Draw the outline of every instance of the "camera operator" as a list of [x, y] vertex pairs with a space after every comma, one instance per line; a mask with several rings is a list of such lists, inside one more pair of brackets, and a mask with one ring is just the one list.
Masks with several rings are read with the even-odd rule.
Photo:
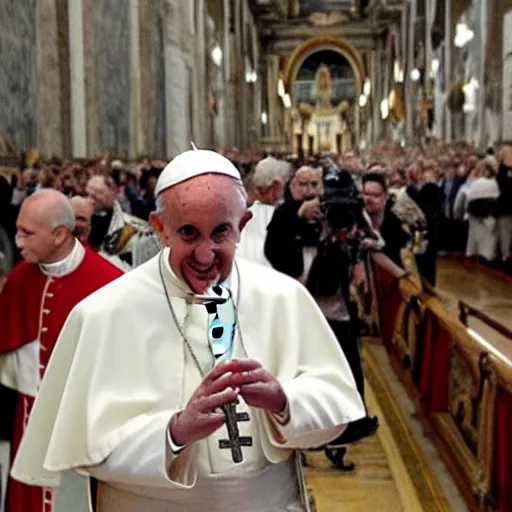
[[304, 283], [315, 254], [322, 228], [320, 220], [321, 216], [319, 196], [322, 178], [321, 171], [310, 166], [302, 166], [297, 171], [290, 182], [284, 196], [284, 202], [277, 207], [268, 226], [265, 244], [265, 256], [274, 268]]
[[[323, 192], [320, 198], [318, 185], [315, 197], [304, 197], [302, 201], [292, 199], [282, 204], [277, 210], [269, 226], [265, 248], [267, 257], [275, 268], [293, 277], [301, 279], [318, 303], [337, 338], [351, 368], [359, 392], [364, 401], [364, 380], [359, 342], [359, 322], [357, 304], [350, 299], [350, 284], [359, 285], [364, 281], [363, 246], [381, 247], [381, 241], [371, 228], [364, 212], [363, 203], [351, 176], [348, 172], [340, 169], [331, 160], [323, 162]], [[326, 454], [341, 469], [352, 469], [343, 462], [344, 446], [374, 433], [378, 427], [378, 417], [366, 417], [350, 424], [342, 435], [326, 446]], [[313, 226], [316, 237], [308, 239], [306, 235]], [[290, 190], [292, 194], [296, 184], [291, 181]], [[307, 264], [307, 257], [311, 258], [311, 265]], [[305, 218], [309, 222], [299, 222]], [[306, 239], [310, 245], [303, 244]], [[306, 234], [299, 230], [306, 229]], [[286, 218], [282, 211], [287, 212]]]

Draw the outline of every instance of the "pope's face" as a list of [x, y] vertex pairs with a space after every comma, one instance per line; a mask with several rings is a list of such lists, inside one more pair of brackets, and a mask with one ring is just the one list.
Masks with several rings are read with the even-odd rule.
[[152, 214], [151, 221], [158, 233], [162, 244], [171, 248], [170, 257], [170, 265], [176, 275], [196, 293], [203, 294], [213, 281], [226, 279], [231, 271], [236, 245], [240, 238], [240, 233], [251, 216], [246, 207], [245, 200], [231, 177], [209, 174], [196, 177], [174, 186], [161, 194], [160, 201], [163, 211]]

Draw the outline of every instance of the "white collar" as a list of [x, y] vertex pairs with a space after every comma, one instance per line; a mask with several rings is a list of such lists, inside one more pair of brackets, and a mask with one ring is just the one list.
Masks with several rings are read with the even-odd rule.
[[71, 252], [63, 259], [57, 262], [44, 264], [40, 262], [39, 267], [42, 273], [49, 277], [57, 278], [69, 274], [78, 268], [78, 267], [82, 262], [85, 256], [85, 249], [81, 243], [75, 238], [75, 243]]
[[[163, 271], [163, 276], [169, 288], [169, 295], [186, 299], [190, 299], [197, 294], [191, 290], [189, 286], [180, 279], [173, 270], [170, 264], [169, 259], [171, 249], [167, 247], [163, 249], [163, 253], [161, 256]], [[231, 272], [226, 280], [220, 283], [229, 288], [231, 280]]]

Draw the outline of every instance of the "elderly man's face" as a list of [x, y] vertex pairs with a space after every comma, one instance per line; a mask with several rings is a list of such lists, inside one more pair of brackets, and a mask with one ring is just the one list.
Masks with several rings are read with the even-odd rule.
[[320, 184], [321, 176], [320, 171], [310, 167], [302, 167], [297, 172], [290, 182], [290, 192], [294, 200], [299, 201], [311, 200], [317, 197], [320, 191]]
[[50, 220], [47, 213], [27, 202], [23, 202], [17, 221], [16, 245], [20, 249], [22, 258], [28, 263], [47, 263], [52, 261], [57, 245], [57, 233], [58, 229], [52, 229]]
[[251, 215], [247, 210], [244, 198], [232, 179], [226, 176], [209, 174], [200, 176], [181, 183], [162, 193], [160, 199], [163, 208], [162, 212], [151, 214], [151, 221], [158, 233], [162, 244], [171, 248], [169, 264], [178, 277], [185, 282], [195, 293], [204, 293], [213, 280], [226, 280], [231, 270], [236, 248], [241, 232]]
[[89, 198], [73, 197], [71, 201], [75, 215], [76, 225], [75, 223], [74, 235], [83, 245], [87, 244], [91, 230], [91, 219], [94, 212], [94, 207], [92, 202]]
[[109, 188], [105, 180], [100, 177], [92, 177], [87, 184], [86, 191], [87, 195], [92, 201], [96, 212], [113, 207], [116, 199], [116, 193]]

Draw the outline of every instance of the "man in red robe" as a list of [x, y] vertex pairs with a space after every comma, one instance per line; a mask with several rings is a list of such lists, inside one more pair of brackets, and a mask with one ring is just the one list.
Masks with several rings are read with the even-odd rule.
[[[22, 438], [40, 383], [62, 327], [69, 313], [77, 303], [101, 287], [120, 276], [122, 272], [88, 248], [84, 247], [74, 236], [75, 218], [73, 209], [67, 197], [53, 189], [43, 189], [36, 192], [24, 201], [18, 218], [16, 241], [24, 260], [9, 275], [5, 286], [0, 294], [0, 384], [17, 392], [13, 434], [11, 441], [11, 460], [13, 460]], [[53, 497], [50, 489], [28, 486], [10, 479], [7, 490], [6, 512], [51, 512], [53, 508]], [[2, 421], [6, 421], [6, 415], [2, 415]]]

